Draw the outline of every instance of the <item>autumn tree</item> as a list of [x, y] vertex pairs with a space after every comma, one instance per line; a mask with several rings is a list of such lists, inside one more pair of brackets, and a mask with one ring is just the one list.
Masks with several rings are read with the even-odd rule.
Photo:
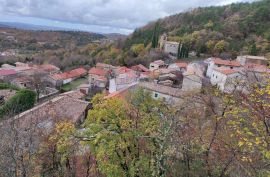
[[214, 50], [220, 54], [221, 53], [227, 50], [228, 44], [229, 46], [228, 42], [224, 41], [226, 40], [222, 40], [218, 42], [217, 42], [214, 48]]

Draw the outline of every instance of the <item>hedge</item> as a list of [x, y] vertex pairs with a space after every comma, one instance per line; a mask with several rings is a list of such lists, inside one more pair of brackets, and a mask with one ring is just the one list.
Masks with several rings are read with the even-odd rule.
[[2, 106], [0, 108], [0, 118], [2, 118], [5, 116], [13, 116], [17, 114], [27, 110], [33, 107], [35, 103], [37, 94], [33, 91], [25, 89], [21, 89], [23, 90], [20, 90], [12, 97]]
[[0, 83], [0, 90], [9, 89], [13, 90], [17, 90], [17, 91], [21, 89], [16, 86], [11, 84], [5, 83]]

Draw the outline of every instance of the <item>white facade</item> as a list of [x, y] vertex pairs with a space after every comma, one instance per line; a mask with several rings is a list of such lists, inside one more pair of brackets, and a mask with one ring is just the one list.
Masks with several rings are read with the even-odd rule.
[[152, 71], [156, 70], [164, 66], [165, 62], [164, 64], [164, 61], [160, 60], [156, 60], [158, 61], [151, 62], [149, 66], [149, 70]]
[[63, 84], [67, 84], [73, 81], [73, 79], [72, 78], [68, 78], [68, 79], [63, 80]]
[[150, 64], [149, 68], [151, 72], [152, 71], [159, 69], [159, 66], [161, 66], [155, 63], [150, 63]]
[[239, 71], [243, 68], [240, 66], [235, 66], [220, 64], [215, 64], [215, 63], [212, 59], [212, 61], [208, 63], [208, 65], [206, 75], [207, 77], [211, 78], [212, 74], [214, 70], [223, 67], [221, 68], [232, 69]]
[[109, 86], [109, 93], [112, 93], [125, 88], [130, 87], [130, 86], [135, 84], [138, 83], [139, 79], [139, 77], [137, 75], [128, 73], [122, 73], [124, 74], [119, 74], [116, 78], [110, 79]]
[[236, 82], [238, 78], [239, 80], [241, 76], [239, 72], [237, 72], [229, 74], [225, 74], [219, 71], [215, 70], [213, 70], [210, 81], [212, 85], [217, 86], [220, 91], [228, 93], [232, 92], [236, 87]]

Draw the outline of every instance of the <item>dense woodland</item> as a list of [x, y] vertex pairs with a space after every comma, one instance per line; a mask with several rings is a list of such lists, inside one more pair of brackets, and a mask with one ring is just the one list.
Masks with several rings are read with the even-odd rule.
[[217, 7], [197, 8], [184, 13], [182, 13], [167, 17], [151, 23], [142, 28], [136, 29], [130, 38], [126, 40], [125, 47], [128, 48], [135, 44], [143, 44], [146, 46], [153, 41], [153, 35], [158, 25], [158, 31], [159, 35], [166, 33], [169, 35], [169, 40], [181, 42], [182, 44], [186, 44], [199, 55], [201, 53], [206, 53], [211, 55], [215, 54], [219, 56], [222, 52], [226, 52], [235, 57], [238, 54], [269, 55], [270, 50], [270, 46], [269, 42], [270, 38], [270, 0], [263, 0], [252, 3], [240, 3]]

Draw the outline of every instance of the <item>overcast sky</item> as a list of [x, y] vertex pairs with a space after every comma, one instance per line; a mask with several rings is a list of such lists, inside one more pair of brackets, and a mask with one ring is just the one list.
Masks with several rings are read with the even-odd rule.
[[252, 1], [250, 0], [0, 0], [0, 22], [19, 22], [40, 25], [61, 27], [84, 30], [103, 33], [118, 33], [129, 34], [136, 28], [144, 25], [148, 22], [166, 16], [181, 12], [193, 8], [201, 6], [220, 5], [228, 4], [235, 2]]

